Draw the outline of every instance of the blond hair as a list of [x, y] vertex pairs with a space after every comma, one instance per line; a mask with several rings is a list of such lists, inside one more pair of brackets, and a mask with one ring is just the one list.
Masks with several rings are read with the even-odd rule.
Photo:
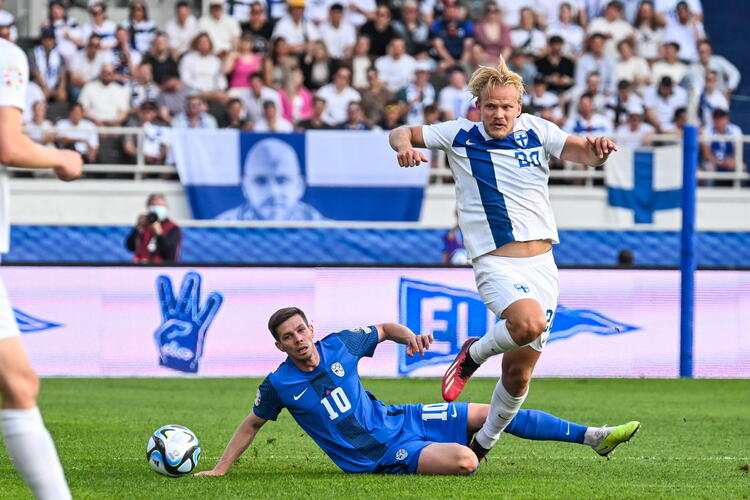
[[519, 104], [521, 104], [523, 96], [526, 92], [522, 77], [517, 73], [509, 69], [503, 57], [500, 55], [498, 67], [480, 66], [472, 75], [469, 81], [468, 86], [473, 96], [479, 99], [484, 90], [497, 86], [510, 86], [518, 90], [518, 96]]

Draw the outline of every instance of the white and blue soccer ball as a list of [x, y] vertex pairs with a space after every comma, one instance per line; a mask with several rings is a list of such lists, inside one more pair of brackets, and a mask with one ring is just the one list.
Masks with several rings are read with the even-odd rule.
[[169, 477], [178, 477], [191, 473], [197, 466], [201, 452], [199, 440], [191, 430], [181, 425], [171, 424], [160, 427], [150, 436], [147, 446], [147, 460], [154, 471]]

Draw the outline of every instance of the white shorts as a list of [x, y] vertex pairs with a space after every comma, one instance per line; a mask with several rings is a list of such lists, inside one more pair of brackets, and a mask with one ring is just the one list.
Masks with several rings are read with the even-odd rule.
[[1, 279], [0, 282], [0, 340], [11, 337], [16, 336], [20, 334], [13, 310], [12, 310], [6, 289]]
[[484, 302], [491, 311], [499, 318], [507, 307], [518, 300], [530, 298], [538, 301], [547, 318], [547, 328], [543, 334], [528, 345], [538, 351], [542, 350], [548, 338], [559, 296], [559, 277], [552, 251], [537, 256], [525, 258], [504, 257], [487, 254], [472, 260], [477, 287]]

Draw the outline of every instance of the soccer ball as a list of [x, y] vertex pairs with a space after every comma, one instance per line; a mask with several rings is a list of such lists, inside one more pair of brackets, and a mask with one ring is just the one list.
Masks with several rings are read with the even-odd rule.
[[198, 463], [201, 452], [201, 448], [198, 439], [193, 432], [184, 426], [172, 424], [163, 426], [153, 432], [148, 441], [146, 454], [149, 464], [154, 471], [170, 477], [178, 477], [192, 472]]

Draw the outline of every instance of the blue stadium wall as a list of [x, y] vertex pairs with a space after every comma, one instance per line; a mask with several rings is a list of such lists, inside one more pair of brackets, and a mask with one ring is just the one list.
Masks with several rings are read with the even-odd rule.
[[[313, 265], [319, 264], [396, 265], [425, 265], [442, 263], [442, 238], [446, 231], [435, 229], [298, 228], [220, 228], [188, 227], [183, 229], [181, 262], [185, 264], [233, 264], [242, 265], [265, 264]], [[131, 262], [131, 255], [123, 245], [130, 228], [123, 226], [66, 226], [18, 225], [11, 228], [11, 252], [3, 256], [2, 263], [90, 263], [119, 264]], [[554, 248], [558, 265], [570, 267], [613, 266], [621, 249], [629, 249], [635, 254], [636, 265], [650, 267], [677, 267], [679, 260], [679, 232], [623, 231], [580, 231], [564, 230], [559, 233], [562, 243]], [[750, 232], [700, 232], [697, 243], [698, 266], [705, 268], [750, 268]]]

